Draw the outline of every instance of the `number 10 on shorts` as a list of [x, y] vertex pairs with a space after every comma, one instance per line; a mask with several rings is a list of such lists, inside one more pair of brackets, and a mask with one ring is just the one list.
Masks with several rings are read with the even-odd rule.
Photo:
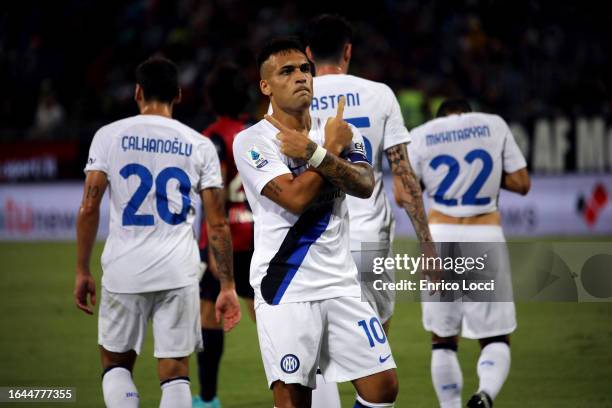
[[386, 337], [382, 326], [380, 322], [377, 317], [373, 317], [369, 320], [369, 324], [364, 320], [358, 321], [358, 325], [362, 327], [366, 335], [369, 342], [370, 347], [376, 346], [374, 340], [383, 345], [386, 341]]

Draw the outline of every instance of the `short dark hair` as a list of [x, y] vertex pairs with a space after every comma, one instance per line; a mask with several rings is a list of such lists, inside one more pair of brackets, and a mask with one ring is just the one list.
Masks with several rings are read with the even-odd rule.
[[207, 77], [206, 82], [206, 93], [212, 105], [214, 111], [219, 115], [225, 115], [235, 117], [239, 116], [243, 111], [249, 101], [248, 89], [246, 81], [240, 70], [235, 64], [224, 62], [216, 66]]
[[465, 113], [472, 112], [472, 108], [467, 100], [463, 98], [451, 98], [453, 99], [448, 99], [442, 102], [437, 112], [436, 117], [442, 117], [447, 116], [454, 113]]
[[353, 32], [350, 24], [343, 16], [335, 15], [323, 14], [311, 20], [308, 25], [305, 36], [306, 40], [306, 44], [310, 47], [313, 57], [317, 61], [339, 61], [342, 56], [345, 44], [352, 42]]
[[136, 82], [142, 87], [144, 99], [147, 101], [155, 100], [164, 103], [171, 103], [179, 93], [178, 76], [178, 69], [175, 63], [168, 59], [161, 57], [152, 57], [138, 65], [135, 72]]
[[280, 53], [292, 51], [298, 51], [305, 54], [304, 48], [301, 42], [295, 37], [285, 37], [274, 39], [267, 43], [260, 51], [257, 57], [257, 65], [258, 69], [261, 69], [262, 65], [273, 55]]

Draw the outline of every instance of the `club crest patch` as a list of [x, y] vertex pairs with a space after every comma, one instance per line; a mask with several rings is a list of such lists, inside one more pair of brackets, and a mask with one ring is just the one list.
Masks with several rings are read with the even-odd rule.
[[281, 365], [280, 363], [281, 368], [285, 373], [290, 374], [294, 373], [298, 370], [300, 366], [300, 362], [297, 356], [293, 354], [286, 354], [281, 360]]
[[248, 152], [248, 156], [252, 164], [257, 168], [261, 168], [268, 164], [268, 162], [265, 158], [259, 151], [256, 146], [252, 146], [249, 150]]

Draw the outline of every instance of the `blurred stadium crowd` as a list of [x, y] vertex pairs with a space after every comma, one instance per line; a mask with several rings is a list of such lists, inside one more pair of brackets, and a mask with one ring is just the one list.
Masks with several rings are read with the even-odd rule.
[[611, 87], [612, 83], [612, 37], [606, 34], [611, 19], [595, 6], [579, 2], [467, 0], [426, 0], [366, 2], [323, 2], [220, 0], [209, 1], [187, 0], [87, 1], [38, 2], [34, 7], [28, 2], [14, 2], [0, 14], [0, 82], [4, 94], [0, 104], [0, 142], [33, 139], [89, 139], [100, 125], [137, 112], [133, 97], [133, 70], [137, 64], [153, 53], [160, 52], [180, 65], [183, 102], [176, 112], [177, 118], [197, 129], [203, 129], [214, 117], [204, 98], [204, 80], [211, 68], [221, 60], [231, 60], [243, 67], [252, 86], [250, 111], [256, 116], [267, 103], [259, 96], [254, 54], [271, 36], [300, 33], [309, 18], [322, 12], [342, 13], [353, 23], [355, 36], [351, 73], [389, 84], [398, 95], [409, 129], [431, 117], [431, 100], [449, 95], [463, 94], [477, 102], [480, 110], [497, 113], [509, 120], [522, 121], [534, 116], [609, 114], [612, 107]]

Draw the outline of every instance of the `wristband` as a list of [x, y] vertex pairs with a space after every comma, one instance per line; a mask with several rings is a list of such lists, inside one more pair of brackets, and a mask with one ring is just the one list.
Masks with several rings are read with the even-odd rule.
[[325, 157], [327, 153], [326, 149], [319, 145], [317, 145], [317, 147], [310, 159], [308, 159], [308, 163], [313, 167], [317, 167], [321, 164]]

